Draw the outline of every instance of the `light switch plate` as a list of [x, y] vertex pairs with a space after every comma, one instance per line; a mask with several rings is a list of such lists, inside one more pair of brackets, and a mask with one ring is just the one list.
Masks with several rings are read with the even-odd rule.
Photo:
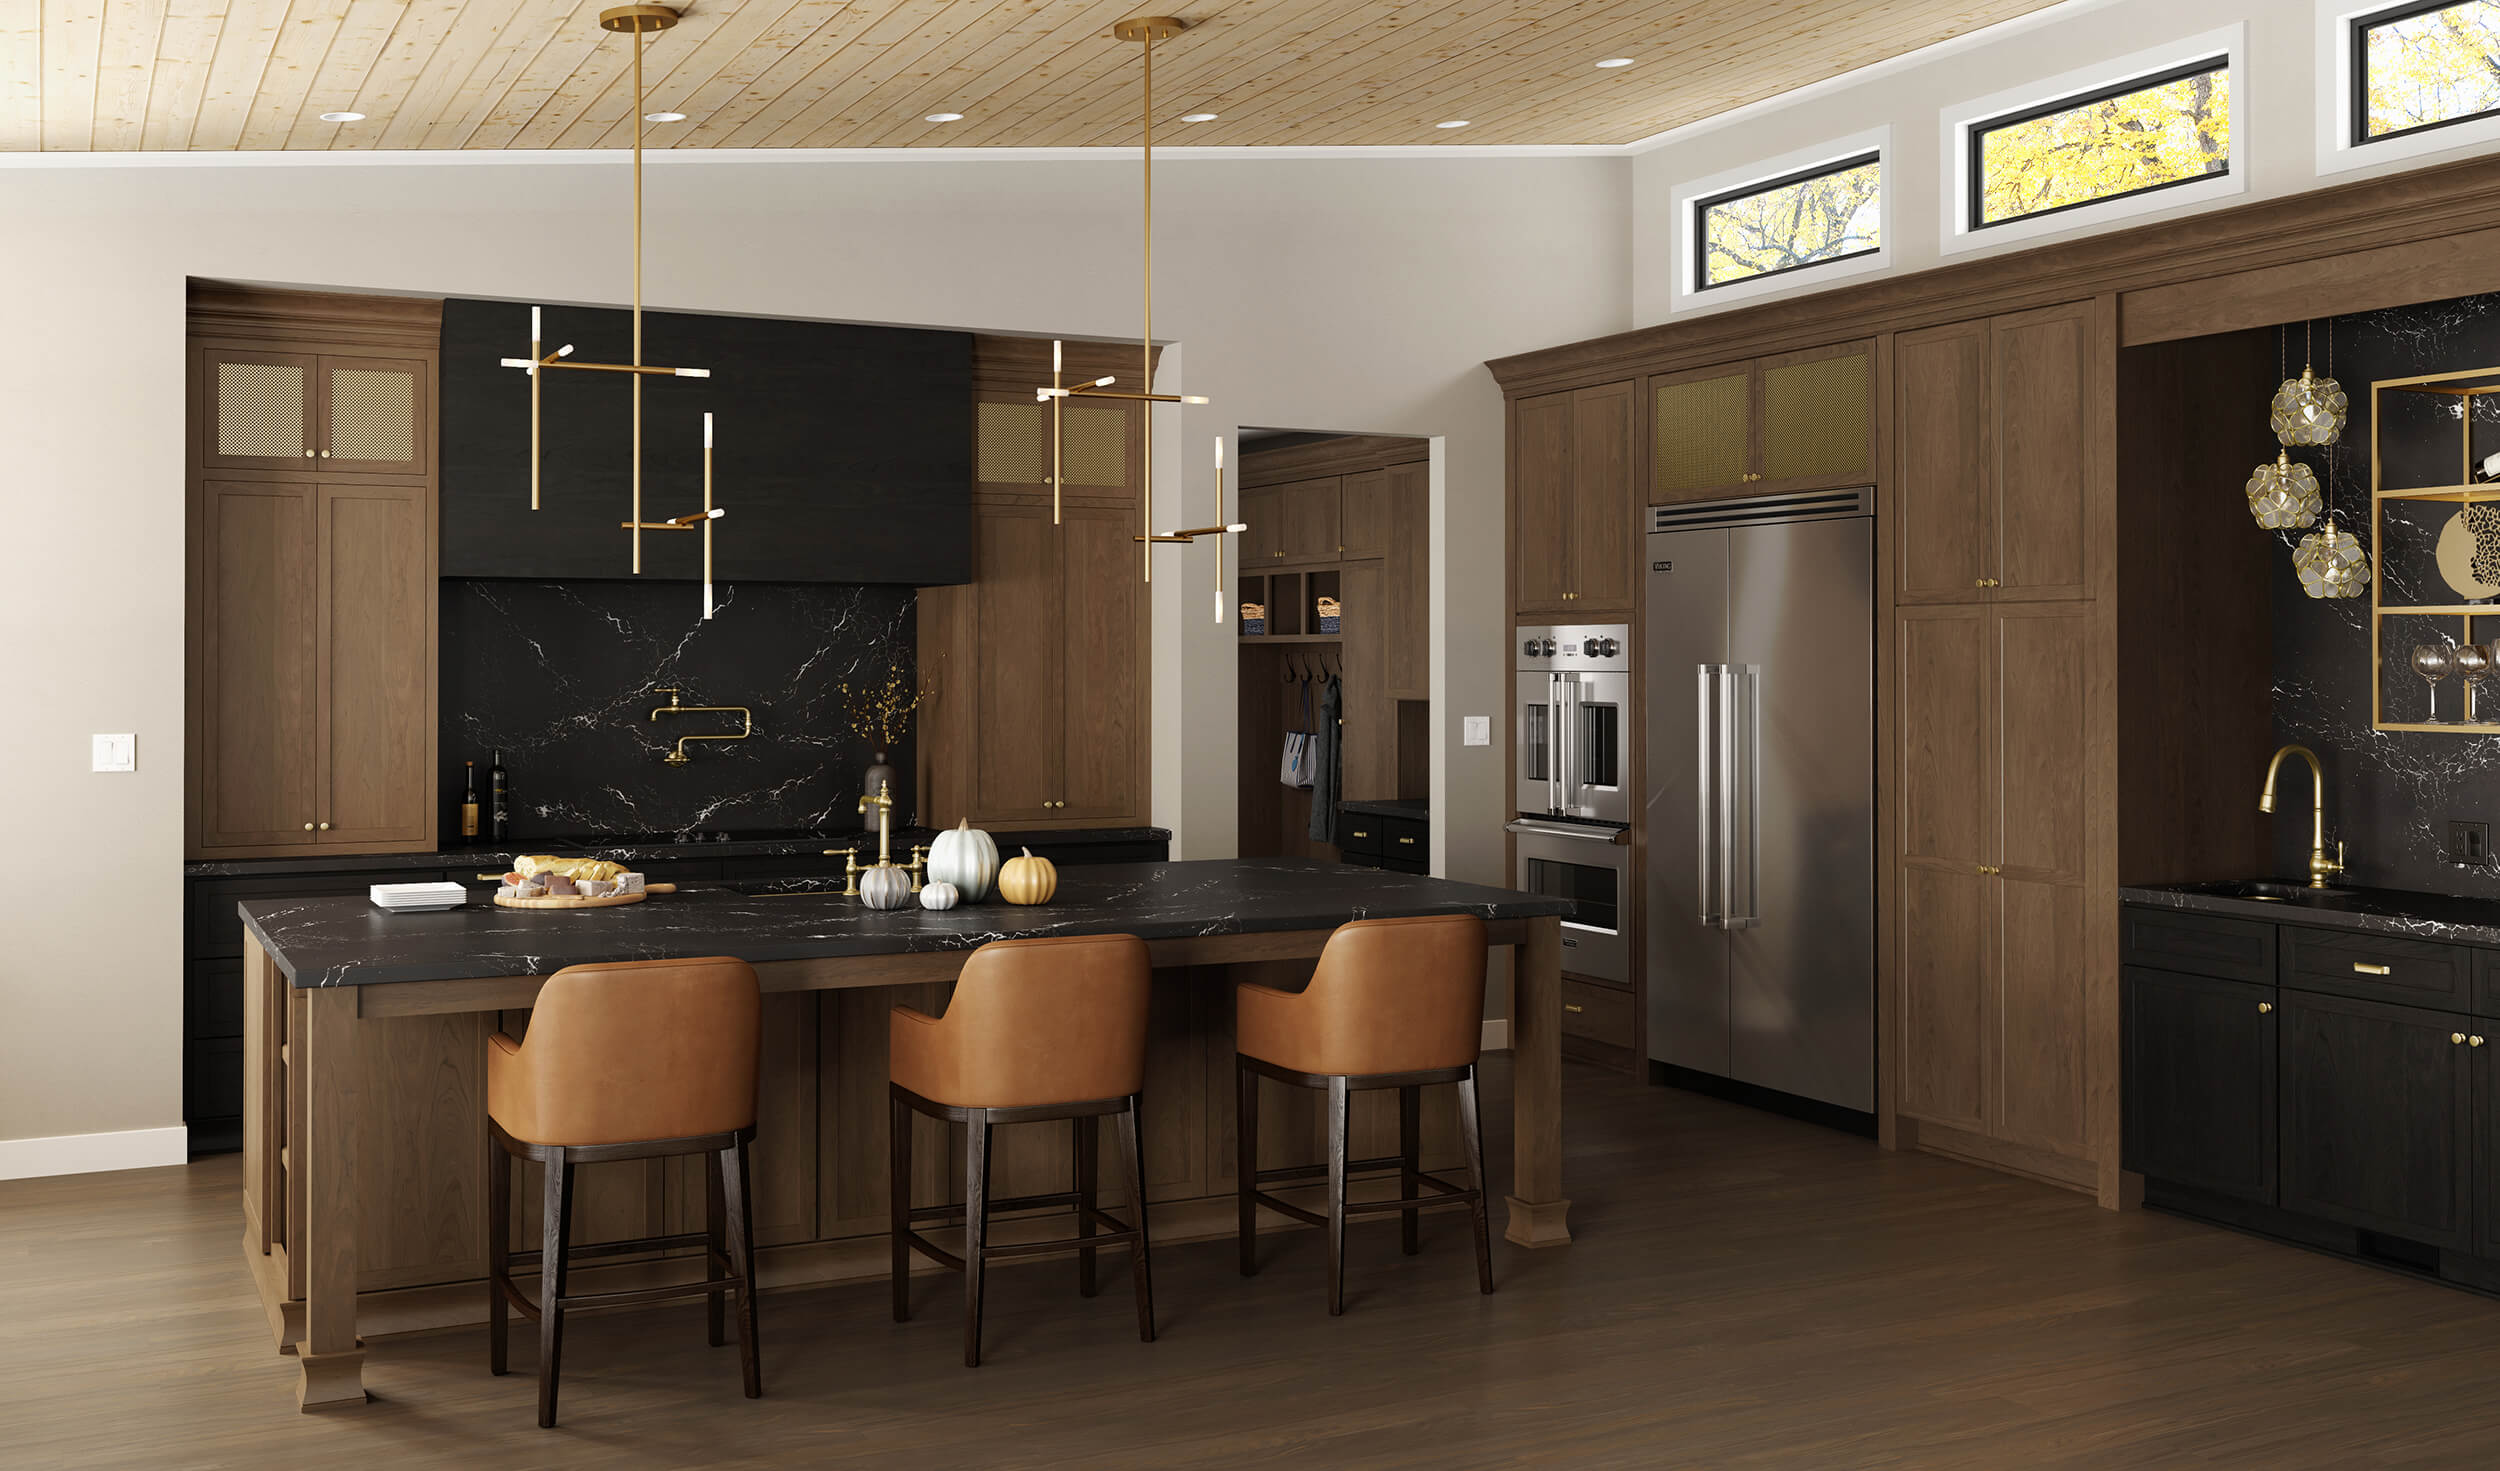
[[135, 770], [135, 734], [126, 733], [112, 734], [98, 733], [92, 737], [92, 770], [96, 772], [129, 772]]
[[1463, 716], [1463, 745], [1474, 747], [1490, 746], [1490, 717], [1481, 715]]

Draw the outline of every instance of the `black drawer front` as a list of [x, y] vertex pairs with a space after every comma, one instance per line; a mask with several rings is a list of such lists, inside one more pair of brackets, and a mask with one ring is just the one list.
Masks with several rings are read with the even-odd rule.
[[1380, 859], [1378, 866], [1385, 871], [1420, 876], [1429, 875], [1429, 862], [1421, 857], [1410, 858], [1393, 856]]
[[1340, 811], [1338, 845], [1346, 861], [1375, 860], [1382, 856], [1386, 841], [1385, 826], [1388, 820], [1375, 814]]
[[2458, 1011], [2469, 1009], [2473, 951], [2457, 946], [2363, 934], [2285, 926], [2281, 932], [2281, 977], [2283, 984], [2321, 992]]
[[1383, 838], [1382, 852], [1385, 867], [1396, 868], [1401, 860], [1429, 866], [1429, 826], [1426, 822], [1405, 818], [1390, 817], [1381, 819]]
[[183, 1090], [185, 1119], [226, 1117], [240, 1114], [243, 1088], [243, 1043], [240, 1037], [229, 1039], [203, 1039], [190, 1041], [185, 1045]]
[[185, 1034], [187, 1039], [225, 1039], [242, 1037], [244, 1029], [242, 997], [243, 967], [239, 960], [194, 960], [187, 965], [185, 980]]
[[2126, 906], [2122, 913], [2122, 964], [2267, 984], [2276, 979], [2276, 927], [2263, 922], [2188, 913], [2156, 907]]

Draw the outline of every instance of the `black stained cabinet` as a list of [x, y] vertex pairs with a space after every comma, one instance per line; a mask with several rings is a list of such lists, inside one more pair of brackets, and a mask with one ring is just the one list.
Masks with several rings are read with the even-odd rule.
[[2286, 1209], [2444, 1248], [2466, 1248], [2472, 1237], [2473, 1094], [2474, 1022], [2460, 1014], [2288, 990], [2282, 990], [2278, 1010], [2280, 1204]]
[[2475, 1122], [2473, 1155], [2474, 1185], [2473, 1207], [2475, 1226], [2473, 1249], [2476, 1256], [2500, 1260], [2500, 1076], [2495, 1076], [2498, 1028], [2489, 1019], [2476, 1019], [2477, 1033], [2486, 1039], [2482, 1044], [2469, 1044]]
[[2129, 966], [2123, 971], [2124, 1163], [2128, 1170], [2213, 1193], [2272, 1205], [2277, 1190], [2277, 990], [2272, 986]]

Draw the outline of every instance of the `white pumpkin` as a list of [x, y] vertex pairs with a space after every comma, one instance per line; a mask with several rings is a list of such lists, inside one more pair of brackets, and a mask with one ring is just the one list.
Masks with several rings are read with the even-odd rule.
[[912, 903], [915, 887], [911, 874], [899, 866], [879, 865], [863, 869], [859, 875], [858, 884], [863, 905], [869, 909], [891, 911], [907, 907]]
[[933, 911], [945, 911], [956, 907], [960, 897], [959, 891], [954, 884], [942, 881], [934, 881], [923, 886], [919, 892], [919, 903], [923, 909]]
[[1000, 856], [995, 842], [985, 831], [970, 829], [967, 818], [955, 829], [939, 833], [928, 854], [927, 871], [932, 881], [953, 884], [963, 902], [979, 902], [988, 898], [1000, 867]]

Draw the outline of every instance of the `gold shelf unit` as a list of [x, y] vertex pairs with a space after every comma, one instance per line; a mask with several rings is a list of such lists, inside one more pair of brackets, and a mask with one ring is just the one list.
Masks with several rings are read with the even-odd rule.
[[[2474, 482], [2473, 436], [2475, 400], [2500, 393], [2500, 366], [2373, 381], [2371, 385], [2371, 553], [2375, 566], [2370, 579], [2373, 731], [2500, 735], [2500, 721], [2390, 721], [2384, 709], [2385, 619], [2391, 616], [2439, 616], [2459, 619], [2458, 643], [2473, 643], [2476, 618], [2500, 619], [2500, 598], [2484, 603], [2389, 605], [2381, 602], [2386, 580], [2384, 507], [2387, 502], [2445, 502], [2461, 506], [2500, 501], [2500, 482]], [[2386, 488], [2380, 441], [2386, 419], [2381, 406], [2389, 393], [2418, 394], [2459, 399], [2459, 484]], [[2500, 708], [2500, 683], [2483, 699]], [[2461, 689], [2457, 700], [2461, 708], [2469, 698]]]

